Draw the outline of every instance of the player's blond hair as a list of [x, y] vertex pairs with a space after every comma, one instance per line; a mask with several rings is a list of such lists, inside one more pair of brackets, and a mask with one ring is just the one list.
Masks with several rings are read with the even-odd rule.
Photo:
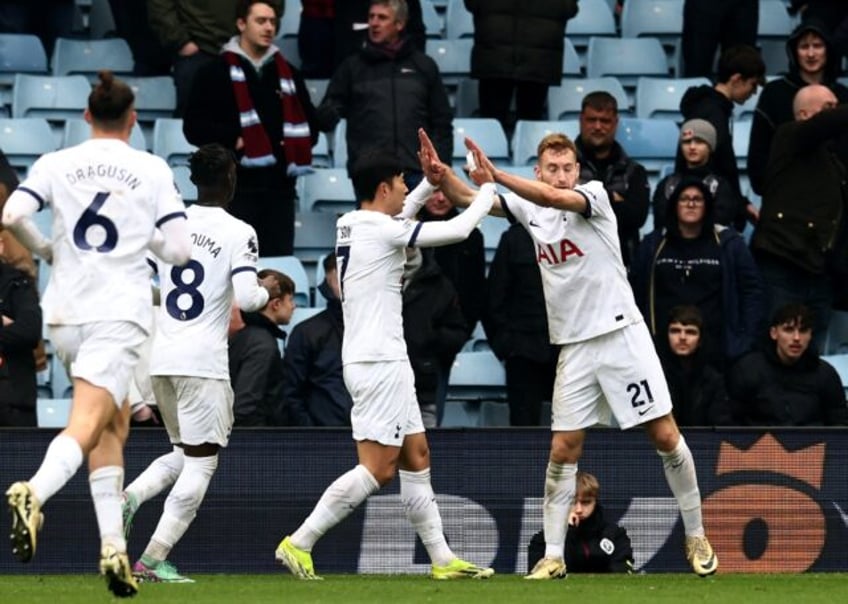
[[541, 158], [542, 154], [546, 151], [551, 150], [556, 152], [560, 152], [568, 150], [572, 151], [576, 159], [577, 156], [577, 148], [573, 141], [566, 135], [562, 133], [551, 133], [542, 138], [537, 148], [537, 157]]

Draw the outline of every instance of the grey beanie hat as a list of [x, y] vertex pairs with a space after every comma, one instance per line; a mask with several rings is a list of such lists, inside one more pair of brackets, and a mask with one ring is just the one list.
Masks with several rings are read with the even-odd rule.
[[681, 128], [681, 141], [693, 138], [699, 139], [707, 143], [713, 152], [715, 149], [717, 134], [715, 129], [711, 123], [703, 119], [690, 119], [683, 124]]

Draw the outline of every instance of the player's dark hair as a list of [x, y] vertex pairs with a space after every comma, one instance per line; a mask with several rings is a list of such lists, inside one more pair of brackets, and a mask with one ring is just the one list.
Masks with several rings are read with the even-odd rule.
[[237, 0], [235, 7], [235, 13], [236, 19], [246, 20], [251, 8], [255, 4], [265, 4], [269, 6], [274, 10], [276, 18], [279, 20], [282, 16], [279, 3], [274, 0]]
[[729, 48], [722, 53], [718, 62], [717, 77], [717, 83], [727, 83], [733, 75], [737, 73], [744, 79], [756, 77], [764, 84], [766, 67], [759, 50], [751, 46], [745, 45], [737, 45]]
[[229, 174], [232, 166], [235, 162], [234, 154], [228, 149], [217, 143], [210, 143], [202, 146], [189, 156], [190, 180], [199, 188], [222, 188], [230, 186]]
[[805, 330], [810, 329], [814, 326], [815, 318], [813, 311], [805, 305], [800, 303], [790, 303], [777, 308], [773, 314], [770, 326], [775, 327], [787, 324], [792, 326], [796, 326], [800, 329]]
[[280, 296], [277, 298], [282, 298], [288, 295], [295, 295], [295, 285], [293, 280], [288, 276], [283, 273], [273, 269], [261, 269], [257, 275], [260, 280], [270, 276], [276, 281], [280, 291]]
[[108, 130], [122, 129], [125, 125], [127, 117], [132, 109], [135, 98], [132, 89], [124, 82], [116, 78], [110, 70], [101, 70], [98, 74], [99, 81], [93, 88], [88, 98], [88, 109], [92, 119], [98, 127]]
[[581, 113], [588, 107], [596, 111], [605, 111], [610, 110], [617, 115], [618, 111], [618, 104], [616, 99], [613, 95], [606, 91], [594, 91], [584, 96], [581, 105]]
[[372, 201], [379, 186], [382, 183], [392, 184], [392, 180], [404, 172], [400, 162], [396, 156], [381, 150], [374, 149], [362, 153], [353, 164], [351, 170], [351, 178], [357, 199], [357, 206], [365, 201]]
[[672, 308], [669, 314], [669, 324], [674, 323], [679, 323], [685, 325], [689, 325], [697, 327], [699, 331], [703, 331], [703, 317], [698, 307], [693, 305], [677, 305]]
[[337, 268], [337, 263], [336, 256], [334, 252], [329, 252], [324, 258], [322, 262], [322, 266], [325, 273], [329, 272]]

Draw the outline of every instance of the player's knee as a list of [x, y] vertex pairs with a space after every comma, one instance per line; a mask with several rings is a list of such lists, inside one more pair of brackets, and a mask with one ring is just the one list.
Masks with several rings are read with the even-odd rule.
[[557, 463], [577, 463], [582, 453], [582, 439], [573, 434], [567, 433], [556, 433], [552, 439], [550, 456], [551, 460]]
[[390, 483], [394, 478], [397, 472], [397, 464], [387, 464], [373, 470], [369, 470], [381, 488]]

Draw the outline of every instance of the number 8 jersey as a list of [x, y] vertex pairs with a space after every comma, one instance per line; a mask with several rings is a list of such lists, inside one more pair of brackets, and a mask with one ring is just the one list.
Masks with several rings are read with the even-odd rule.
[[27, 193], [36, 199], [42, 209], [46, 206], [52, 207], [53, 264], [49, 283], [42, 302], [46, 324], [72, 325], [101, 321], [131, 321], [150, 331], [152, 311], [149, 275], [145, 260], [146, 252], [157, 227], [170, 219], [185, 216], [185, 207], [175, 186], [170, 168], [160, 157], [134, 149], [119, 139], [96, 138], [86, 141], [76, 146], [46, 154], [37, 160], [16, 192]]

